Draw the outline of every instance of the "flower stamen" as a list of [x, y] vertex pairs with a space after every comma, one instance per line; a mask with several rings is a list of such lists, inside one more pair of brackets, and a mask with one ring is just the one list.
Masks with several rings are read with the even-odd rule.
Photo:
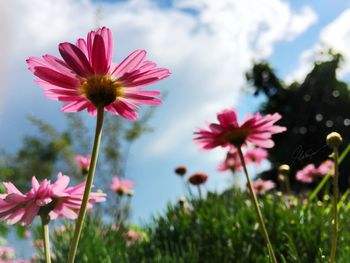
[[106, 75], [103, 76], [95, 75], [83, 81], [79, 89], [81, 94], [91, 101], [96, 107], [101, 106], [105, 107], [114, 102], [123, 95], [123, 88], [120, 82], [113, 80], [110, 76]]

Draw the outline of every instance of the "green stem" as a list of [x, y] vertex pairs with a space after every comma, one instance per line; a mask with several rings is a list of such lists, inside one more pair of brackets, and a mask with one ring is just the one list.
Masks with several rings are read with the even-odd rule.
[[[327, 174], [318, 185], [315, 189], [310, 195], [308, 198], [308, 201], [311, 201], [316, 198], [316, 197], [320, 191], [324, 186], [329, 179], [330, 179], [331, 175], [331, 174], [329, 171]], [[349, 153], [350, 149], [350, 144], [348, 144], [346, 148], [341, 154], [337, 163], [340, 164], [347, 155]]]
[[202, 194], [201, 190], [200, 185], [197, 185], [197, 187], [199, 195], [199, 199], [202, 200]]
[[45, 261], [47, 263], [51, 263], [50, 249], [49, 232], [49, 225], [50, 219], [48, 215], [41, 215], [42, 228], [43, 232], [44, 243]]
[[338, 208], [337, 210], [338, 205], [339, 193], [338, 182], [339, 178], [338, 161], [338, 148], [334, 146], [333, 150], [334, 154], [334, 160], [335, 164], [334, 167], [333, 188], [333, 214], [332, 229], [332, 233], [331, 252], [330, 263], [334, 263], [335, 262], [336, 252], [337, 242], [338, 222]]
[[68, 258], [67, 263], [73, 263], [74, 261], [78, 246], [79, 240], [81, 233], [86, 212], [86, 210], [93, 181], [98, 156], [100, 141], [101, 141], [103, 121], [104, 109], [103, 107], [97, 107], [97, 115], [95, 135], [92, 153], [91, 156], [91, 160], [89, 169], [85, 188], [82, 202], [78, 218], [76, 224], [73, 239], [71, 243], [69, 254]]
[[264, 221], [261, 211], [258, 204], [257, 198], [250, 179], [246, 166], [245, 160], [242, 151], [240, 147], [238, 147], [238, 152], [243, 166], [247, 181], [249, 191], [253, 204], [255, 208], [258, 219], [259, 224], [269, 252], [270, 258], [270, 259], [273, 263], [277, 263], [277, 262], [272, 245], [270, 241]]

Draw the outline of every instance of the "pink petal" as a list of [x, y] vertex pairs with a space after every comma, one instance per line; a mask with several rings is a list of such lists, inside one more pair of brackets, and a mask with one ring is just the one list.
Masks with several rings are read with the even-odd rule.
[[146, 55], [146, 51], [142, 50], [136, 50], [128, 56], [117, 66], [113, 72], [111, 72], [111, 75], [117, 79], [123, 75], [124, 73], [133, 71], [134, 70], [142, 63]]
[[86, 57], [82, 51], [77, 47], [71, 43], [65, 42], [66, 43], [61, 43], [59, 46], [59, 51], [64, 60], [76, 73], [78, 75], [85, 78], [94, 74], [93, 70], [90, 65]]

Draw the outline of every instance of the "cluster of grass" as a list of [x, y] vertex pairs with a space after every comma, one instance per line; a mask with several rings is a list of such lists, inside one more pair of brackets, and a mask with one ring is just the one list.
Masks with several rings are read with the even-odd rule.
[[[142, 228], [148, 237], [132, 244], [125, 242], [126, 226], [120, 226], [117, 230], [108, 224], [103, 223], [100, 217], [90, 215], [85, 224], [77, 257], [80, 262], [99, 262], [103, 263], [122, 262], [142, 263], [151, 262], [171, 263], [192, 262], [214, 263], [218, 262], [254, 262], [269, 263], [268, 254], [265, 243], [258, 226], [254, 209], [247, 194], [236, 190], [229, 190], [222, 194], [211, 193], [204, 199], [195, 199], [186, 204], [169, 205], [165, 215], [155, 218], [152, 223]], [[278, 262], [299, 263], [313, 263], [329, 262], [331, 224], [331, 204], [326, 195], [325, 200], [308, 203], [293, 196], [284, 196], [280, 194], [261, 196], [260, 202], [270, 236], [277, 255]], [[344, 203], [340, 209], [340, 225], [337, 255], [337, 263], [343, 263], [349, 262], [350, 254], [350, 223], [349, 210]], [[67, 222], [65, 231], [56, 231], [52, 232], [53, 261], [58, 263], [66, 261], [73, 225]]]

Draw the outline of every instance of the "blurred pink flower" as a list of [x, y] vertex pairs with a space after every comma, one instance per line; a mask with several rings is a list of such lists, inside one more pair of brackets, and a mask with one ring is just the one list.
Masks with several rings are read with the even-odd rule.
[[120, 195], [128, 195], [133, 193], [133, 189], [132, 189], [134, 185], [134, 181], [133, 180], [123, 179], [116, 176], [115, 175], [112, 179], [112, 184], [110, 184], [109, 188]]
[[30, 238], [32, 235], [30, 231], [29, 230], [25, 230], [24, 235], [25, 238]]
[[[45, 179], [40, 184], [34, 176], [32, 178], [32, 189], [25, 194], [21, 193], [11, 182], [4, 183], [8, 193], [0, 195], [0, 220], [6, 220], [8, 224], [14, 224], [18, 222], [23, 225], [30, 225], [33, 221], [35, 217], [41, 213], [47, 213], [52, 220], [58, 217], [65, 217], [71, 219], [75, 219], [80, 208], [83, 196], [85, 186], [85, 182], [73, 187], [67, 187], [70, 180], [68, 176], [59, 173], [56, 182], [52, 184], [49, 180]], [[94, 203], [104, 201], [105, 197], [105, 193], [90, 193], [88, 207], [91, 208]]]
[[126, 240], [127, 245], [131, 245], [137, 242], [142, 240], [143, 239], [143, 235], [140, 233], [134, 230], [130, 229], [125, 233], [124, 232], [124, 237]]
[[[15, 252], [13, 248], [8, 246], [0, 246], [0, 262], [4, 262], [1, 260], [12, 259], [15, 257]], [[8, 262], [10, 262], [9, 260]]]
[[89, 155], [86, 156], [78, 155], [76, 157], [76, 162], [78, 166], [82, 171], [83, 174], [86, 174], [88, 172], [91, 160], [91, 156]]
[[259, 112], [254, 115], [247, 115], [244, 120], [243, 124], [239, 125], [237, 119], [237, 114], [235, 110], [229, 109], [230, 110], [225, 110], [217, 114], [218, 123], [211, 123], [208, 130], [200, 129], [194, 133], [198, 136], [193, 139], [201, 145], [203, 149], [211, 149], [218, 146], [225, 147], [241, 147], [249, 142], [259, 147], [266, 148], [270, 148], [274, 146], [274, 143], [271, 139], [272, 135], [278, 133], [285, 131], [285, 127], [274, 125], [274, 123], [281, 119], [281, 115], [277, 113], [273, 114], [274, 115], [269, 114], [262, 117]]
[[[222, 163], [218, 166], [218, 170], [221, 171], [225, 171], [229, 170], [238, 172], [242, 170], [243, 167], [238, 153], [236, 148], [230, 148], [223, 163]], [[259, 148], [253, 148], [245, 151], [244, 155], [246, 164], [253, 163], [260, 164], [263, 160], [267, 158], [268, 154], [268, 153], [265, 149]]]
[[232, 148], [227, 152], [227, 154], [225, 160], [220, 165], [219, 163], [218, 170], [221, 171], [225, 171], [229, 170], [236, 171], [241, 171], [243, 167], [238, 153], [236, 149]]
[[309, 164], [303, 168], [304, 169], [298, 171], [296, 174], [296, 180], [297, 180], [304, 183], [311, 183], [313, 182], [315, 178], [324, 176], [325, 175], [333, 169], [334, 163], [334, 162], [330, 160], [327, 160], [320, 164], [320, 165], [317, 169], [314, 164]]
[[96, 115], [97, 107], [102, 107], [106, 110], [130, 120], [137, 120], [137, 115], [136, 111], [138, 108], [137, 104], [148, 105], [156, 105], [161, 103], [161, 99], [154, 97], [160, 94], [158, 91], [147, 91], [141, 90], [142, 87], [156, 82], [169, 76], [170, 74], [169, 69], [157, 68], [155, 63], [151, 61], [145, 60], [146, 55], [146, 51], [142, 50], [136, 50], [119, 63], [112, 63], [112, 59], [114, 46], [112, 33], [110, 29], [103, 27], [95, 31], [92, 31], [87, 35], [87, 39], [79, 38], [75, 45], [67, 42], [59, 44], [59, 51], [63, 59], [62, 60], [51, 55], [45, 55], [41, 58], [31, 57], [27, 59], [29, 69], [34, 75], [38, 77], [35, 81], [45, 90], [45, 95], [51, 99], [67, 102], [62, 108], [62, 112], [77, 112], [86, 109], [91, 115]]
[[259, 164], [268, 157], [268, 153], [265, 149], [257, 147], [256, 148], [248, 149], [245, 153], [244, 155], [245, 159], [247, 162]]
[[260, 179], [256, 179], [258, 180], [253, 181], [252, 185], [255, 192], [259, 194], [263, 194], [271, 190], [276, 187], [276, 185], [273, 181], [269, 180], [263, 180], [259, 178]]

